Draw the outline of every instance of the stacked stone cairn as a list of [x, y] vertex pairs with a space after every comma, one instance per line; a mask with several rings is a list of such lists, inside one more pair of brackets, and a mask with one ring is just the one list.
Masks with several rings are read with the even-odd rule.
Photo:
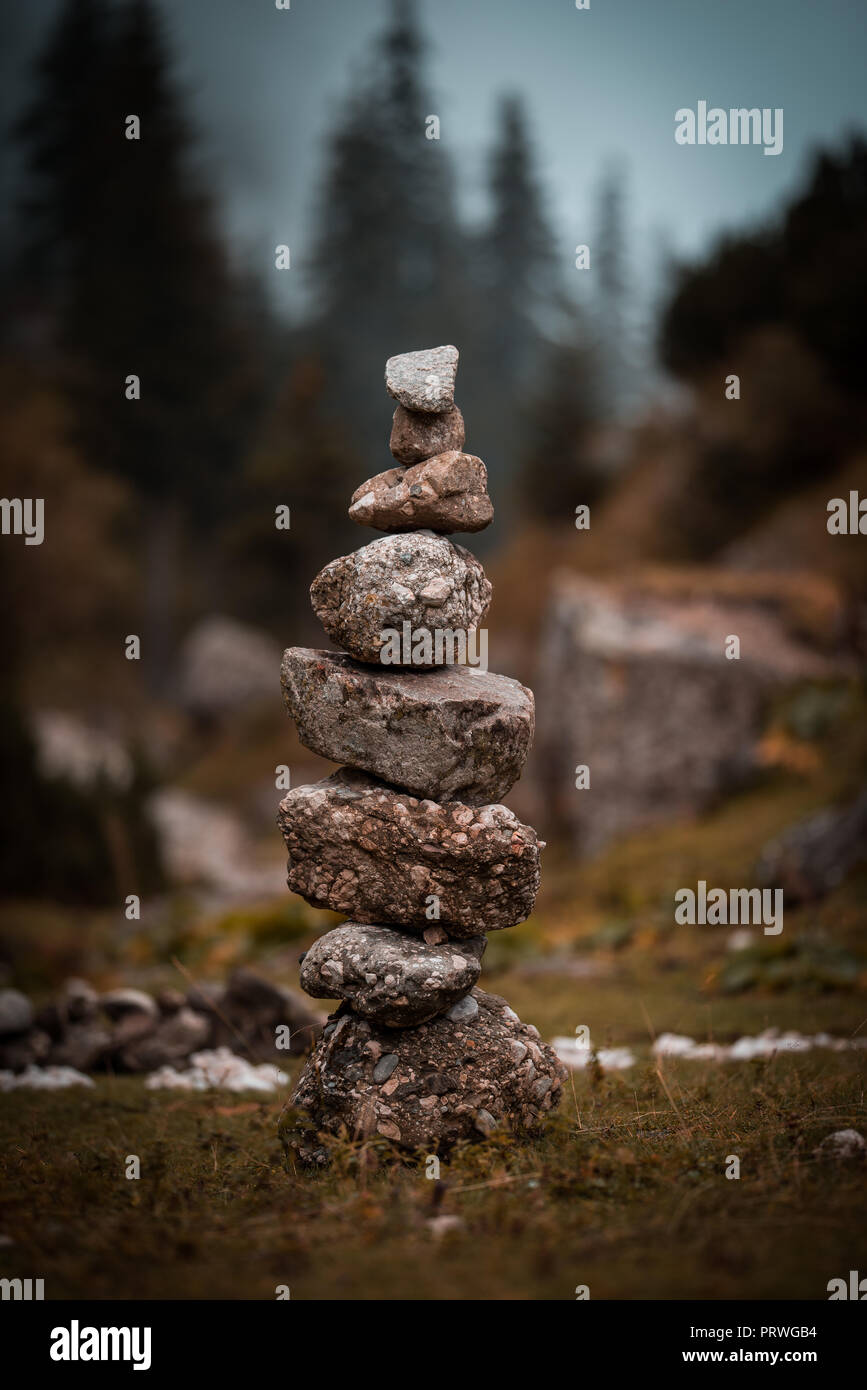
[[[325, 1163], [329, 1136], [368, 1140], [379, 1137], [402, 1149], [446, 1152], [455, 1141], [531, 1131], [559, 1100], [566, 1070], [533, 1026], [523, 1024], [503, 999], [476, 988], [488, 932], [510, 927], [530, 915], [538, 888], [541, 841], [500, 802], [521, 774], [535, 728], [533, 694], [515, 680], [438, 658], [434, 636], [447, 630], [466, 632], [471, 653], [489, 606], [492, 588], [475, 556], [445, 537], [454, 531], [481, 531], [492, 519], [485, 464], [464, 450], [464, 420], [453, 400], [458, 351], [447, 346], [389, 358], [384, 380], [397, 403], [389, 447], [398, 465], [368, 480], [353, 494], [349, 516], [387, 534], [324, 567], [311, 586], [312, 605], [329, 638], [344, 652], [290, 648], [283, 657], [282, 684], [285, 702], [305, 747], [344, 766], [323, 781], [291, 790], [280, 805], [279, 821], [289, 854], [288, 886], [317, 907], [347, 914], [350, 920], [322, 935], [302, 959], [301, 987], [313, 997], [342, 1000], [301, 1073], [282, 1126], [283, 1139], [301, 1162]], [[408, 665], [394, 664], [393, 633], [414, 639]]]

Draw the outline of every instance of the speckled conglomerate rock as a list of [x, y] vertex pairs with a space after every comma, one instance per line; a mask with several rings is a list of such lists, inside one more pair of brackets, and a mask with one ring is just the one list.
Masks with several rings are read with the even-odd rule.
[[485, 1138], [498, 1132], [520, 1135], [536, 1130], [544, 1115], [558, 1105], [567, 1071], [533, 1026], [523, 1024], [503, 999], [475, 988], [444, 1015], [417, 1027], [395, 1031], [380, 1027], [348, 1011], [326, 1024], [323, 1036], [302, 1072], [280, 1126], [283, 1142], [303, 1163], [327, 1163], [328, 1152], [315, 1131], [357, 1140], [381, 1137], [404, 1149], [446, 1152], [457, 1141]]
[[390, 395], [407, 409], [428, 413], [441, 413], [451, 410], [454, 405], [454, 389], [459, 356], [458, 349], [451, 344], [397, 355], [387, 359], [385, 373], [386, 387]]
[[465, 426], [461, 410], [456, 406], [440, 414], [405, 409], [403, 405], [398, 405], [394, 413], [390, 441], [390, 450], [394, 458], [404, 465], [413, 465], [444, 452], [462, 449], [465, 441]]
[[488, 611], [492, 589], [481, 565], [466, 549], [428, 531], [418, 531], [405, 535], [388, 535], [331, 562], [317, 575], [309, 591], [314, 612], [330, 638], [360, 662], [380, 663], [387, 631], [402, 632], [405, 621], [412, 629], [468, 630], [480, 626]]
[[[508, 808], [497, 804], [472, 807], [456, 801], [441, 803], [416, 798], [358, 772], [343, 769], [320, 782], [291, 790], [280, 804], [279, 821], [289, 855], [288, 886], [315, 906], [349, 914], [357, 921], [402, 926], [405, 931], [421, 934], [436, 922], [451, 938], [466, 939], [516, 924], [531, 913], [539, 883], [540, 842], [532, 828], [521, 823]], [[439, 919], [429, 917], [431, 895], [439, 901]]]
[[488, 672], [474, 672], [458, 665], [421, 672], [360, 665], [342, 654], [304, 648], [290, 648], [283, 654], [282, 681], [284, 700], [303, 744], [318, 755], [360, 769], [419, 796], [442, 800], [456, 797], [471, 804], [499, 801], [518, 779], [532, 741], [534, 726], [533, 694], [516, 680]]
[[346, 1000], [357, 1014], [388, 1027], [402, 1028], [426, 1022], [452, 1006], [477, 983], [486, 942], [482, 936], [461, 943], [443, 942], [433, 944], [381, 925], [349, 922], [322, 935], [304, 955], [300, 976], [301, 987], [313, 997]]
[[353, 494], [348, 514], [355, 522], [389, 532], [402, 532], [426, 527], [436, 532], [477, 532], [488, 526], [493, 518], [493, 507], [487, 492], [487, 473], [482, 459], [454, 450], [439, 454], [411, 467], [390, 469], [368, 480]]

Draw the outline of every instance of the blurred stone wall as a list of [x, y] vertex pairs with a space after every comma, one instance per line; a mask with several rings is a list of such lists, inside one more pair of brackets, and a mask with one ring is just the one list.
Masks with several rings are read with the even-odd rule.
[[[757, 748], [769, 696], [805, 681], [841, 679], [854, 672], [854, 664], [840, 644], [845, 626], [843, 606], [824, 582], [743, 580], [722, 576], [716, 589], [710, 573], [696, 587], [638, 579], [611, 583], [560, 571], [555, 580], [542, 631], [537, 692], [536, 774], [548, 806], [549, 824], [566, 833], [578, 852], [589, 855], [631, 831], [698, 813], [746, 781], [757, 767]], [[589, 789], [576, 789], [576, 767], [589, 768]], [[726, 645], [733, 635], [740, 641], [740, 659], [727, 659]]]

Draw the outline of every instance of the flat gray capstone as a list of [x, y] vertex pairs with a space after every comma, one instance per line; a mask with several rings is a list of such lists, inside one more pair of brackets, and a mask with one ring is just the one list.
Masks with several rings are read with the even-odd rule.
[[407, 409], [428, 413], [442, 413], [454, 407], [454, 389], [459, 356], [458, 349], [451, 344], [438, 347], [397, 355], [386, 360], [385, 381], [388, 393]]
[[400, 532], [426, 527], [435, 532], [477, 532], [488, 526], [493, 518], [493, 507], [487, 491], [487, 473], [484, 463], [476, 456], [453, 450], [438, 454], [410, 467], [389, 469], [366, 481], [353, 494], [348, 515], [356, 522], [390, 532]]
[[451, 1008], [475, 985], [481, 970], [480, 960], [487, 941], [481, 936], [461, 943], [429, 944], [421, 939], [382, 925], [349, 922], [322, 935], [305, 954], [300, 973], [301, 988], [314, 997], [347, 1000], [355, 1013], [388, 1027], [399, 1028], [420, 1024]]
[[503, 998], [474, 988], [470, 997], [479, 1005], [472, 1017], [454, 1020], [445, 1015], [417, 1027], [396, 1031], [382, 1028], [348, 1011], [330, 1021], [302, 1073], [280, 1125], [281, 1142], [304, 1164], [327, 1164], [330, 1150], [323, 1134], [356, 1140], [385, 1139], [401, 1149], [445, 1152], [459, 1140], [481, 1140], [495, 1133], [522, 1135], [536, 1131], [544, 1115], [559, 1104], [567, 1070], [533, 1027], [522, 1023]]
[[284, 653], [281, 681], [286, 708], [297, 726], [300, 741], [315, 754], [365, 771], [411, 793], [436, 800], [458, 798], [471, 804], [501, 801], [520, 775], [534, 735], [534, 705], [532, 693], [516, 680], [489, 672], [475, 672], [457, 665], [422, 672], [364, 666], [339, 653], [303, 648], [290, 648]]
[[464, 631], [478, 627], [485, 619], [493, 591], [480, 563], [468, 550], [428, 531], [417, 531], [405, 536], [385, 536], [332, 561], [319, 572], [310, 588], [312, 608], [330, 638], [359, 661], [378, 664], [390, 640], [386, 633], [402, 633], [406, 621], [412, 634], [419, 630]]
[[322, 781], [292, 789], [280, 803], [278, 819], [289, 855], [288, 886], [315, 906], [345, 913], [357, 922], [401, 926], [404, 931], [421, 935], [437, 925], [451, 938], [464, 940], [517, 924], [531, 913], [540, 880], [539, 860], [544, 843], [504, 805], [472, 807], [453, 801], [442, 804], [405, 794], [362, 773], [343, 769]]
[[439, 414], [410, 410], [398, 404], [394, 413], [389, 447], [394, 458], [404, 465], [412, 465], [450, 450], [462, 450], [465, 440], [465, 426], [462, 413], [457, 406]]

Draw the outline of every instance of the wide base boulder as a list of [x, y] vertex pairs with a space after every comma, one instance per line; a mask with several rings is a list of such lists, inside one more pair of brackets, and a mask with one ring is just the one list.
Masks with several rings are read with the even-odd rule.
[[397, 1032], [376, 1025], [348, 1011], [329, 1021], [298, 1082], [281, 1123], [281, 1140], [302, 1164], [326, 1164], [329, 1150], [320, 1133], [351, 1140], [385, 1139], [401, 1149], [443, 1153], [460, 1140], [482, 1140], [499, 1132], [521, 1136], [535, 1131], [544, 1115], [558, 1105], [568, 1071], [531, 1025], [523, 1024], [504, 999], [475, 988], [444, 1015], [422, 1025]]

